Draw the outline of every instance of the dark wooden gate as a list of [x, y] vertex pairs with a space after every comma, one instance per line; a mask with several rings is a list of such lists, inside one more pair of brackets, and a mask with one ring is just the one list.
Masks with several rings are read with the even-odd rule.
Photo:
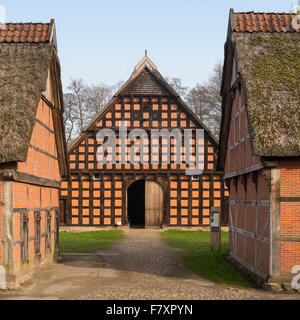
[[29, 238], [29, 234], [28, 229], [29, 231], [28, 224], [28, 217], [27, 213], [23, 213], [22, 216], [21, 233], [22, 237], [21, 246], [21, 261], [22, 265], [27, 263], [29, 260], [28, 250]]
[[41, 256], [41, 214], [38, 210], [36, 213], [35, 211], [35, 237], [34, 241], [35, 251], [35, 258], [36, 262], [40, 262]]
[[224, 203], [224, 207], [222, 211], [221, 218], [221, 225], [224, 226], [228, 226], [229, 220], [229, 198], [225, 198]]

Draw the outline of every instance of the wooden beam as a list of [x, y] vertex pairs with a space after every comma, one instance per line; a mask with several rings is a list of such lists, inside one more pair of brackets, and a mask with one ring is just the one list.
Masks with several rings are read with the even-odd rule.
[[280, 197], [280, 202], [300, 202], [300, 197], [288, 196], [290, 197]]
[[33, 185], [36, 185], [45, 187], [49, 187], [59, 189], [60, 187], [60, 182], [58, 181], [52, 180], [45, 178], [39, 177], [26, 173], [20, 172], [13, 170], [5, 170], [2, 172], [2, 176], [4, 180], [8, 180], [25, 183]]
[[2, 239], [3, 265], [9, 273], [13, 273], [15, 268], [14, 261], [14, 242], [13, 237], [14, 239], [13, 232], [14, 232], [12, 223], [13, 219], [13, 185], [12, 181], [2, 181], [2, 199], [3, 203], [1, 207], [2, 217]]
[[239, 204], [243, 205], [252, 206], [270, 206], [270, 201], [266, 200], [230, 200], [230, 204], [239, 205]]
[[52, 111], [54, 108], [54, 107], [50, 101], [46, 98], [44, 94], [43, 95], [42, 93], [41, 98], [51, 109]]
[[71, 224], [72, 222], [72, 180], [69, 180], [68, 183], [68, 196], [67, 200], [66, 217], [66, 224]]
[[35, 146], [30, 144], [29, 146], [34, 150], [47, 156], [48, 157], [49, 157], [55, 160], [58, 160], [58, 158], [54, 156], [49, 153], [48, 153], [41, 149]]
[[245, 174], [262, 169], [264, 168], [263, 164], [260, 163], [249, 167], [242, 170], [238, 170], [227, 174], [224, 176], [224, 179], [226, 179], [238, 176]]
[[280, 186], [281, 172], [280, 168], [271, 168], [271, 183], [270, 206], [270, 276], [280, 276]]
[[274, 168], [278, 167], [278, 161], [263, 161], [263, 163], [264, 167], [269, 168]]
[[300, 237], [280, 237], [280, 242], [300, 242]]
[[240, 234], [247, 237], [258, 240], [264, 243], [268, 243], [270, 242], [269, 238], [265, 237], [266, 236], [261, 236], [256, 233], [244, 230], [245, 229], [239, 229], [241, 228], [234, 227], [231, 225], [230, 227], [229, 225], [229, 230]]
[[15, 161], [11, 162], [3, 163], [0, 164], [0, 168], [1, 170], [4, 169], [10, 169], [17, 170], [18, 166], [18, 163]]
[[[153, 174], [155, 175], [159, 173], [160, 174], [185, 175], [185, 169], [136, 169], [138, 170], [130, 169], [101, 169], [103, 173], [105, 170], [105, 174], [117, 174], [121, 175], [125, 172], [127, 174], [134, 174], [138, 175]], [[99, 169], [92, 169], [88, 170], [82, 169], [71, 169], [71, 174], [77, 174], [81, 173], [84, 174], [95, 173], [99, 173]], [[220, 174], [221, 176], [224, 172], [220, 171], [204, 170], [202, 174], [203, 175], [216, 174]]]
[[188, 223], [191, 227], [192, 223], [192, 209], [193, 211], [192, 206], [192, 183], [191, 176], [188, 176]]

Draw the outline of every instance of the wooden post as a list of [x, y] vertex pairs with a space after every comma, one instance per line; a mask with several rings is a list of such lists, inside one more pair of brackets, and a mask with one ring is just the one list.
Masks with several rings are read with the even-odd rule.
[[[14, 254], [13, 221], [13, 182], [6, 179], [2, 179], [2, 209], [3, 243], [3, 265], [5, 268], [7, 273], [14, 273]], [[14, 170], [4, 170], [1, 176], [10, 177], [14, 174]]]
[[270, 171], [271, 177], [271, 183], [270, 206], [270, 276], [280, 276], [280, 184], [281, 172], [280, 168], [271, 168], [271, 173]]
[[220, 207], [213, 207], [211, 208], [210, 217], [210, 240], [211, 252], [213, 249], [213, 247], [218, 247], [220, 252], [221, 238], [221, 226], [220, 228], [221, 219], [220, 214], [221, 216], [221, 211]]

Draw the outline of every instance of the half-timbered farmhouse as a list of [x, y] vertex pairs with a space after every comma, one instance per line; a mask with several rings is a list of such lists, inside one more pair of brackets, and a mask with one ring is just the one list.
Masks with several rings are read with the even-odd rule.
[[[163, 225], [180, 226], [208, 226], [211, 206], [224, 207], [225, 192], [222, 180], [222, 173], [215, 170], [218, 145], [215, 139], [174, 90], [163, 78], [151, 60], [146, 55], [135, 68], [130, 78], [114, 96], [110, 102], [77, 139], [73, 142], [68, 151], [71, 176], [71, 181], [63, 182], [61, 192], [62, 213], [60, 222], [75, 226], [111, 226], [122, 225], [149, 227], [159, 227]], [[184, 135], [184, 129], [193, 129], [189, 147], [191, 154], [196, 155], [196, 144], [195, 129], [204, 129], [204, 135], [200, 143], [203, 148], [203, 154], [198, 157], [203, 164], [204, 170], [201, 174], [190, 175], [186, 173], [187, 166], [186, 162], [176, 163], [174, 137], [170, 137], [170, 160], [168, 164], [168, 141], [162, 138], [154, 139], [150, 145], [146, 143], [141, 146], [146, 154], [145, 162], [129, 163], [120, 163], [122, 144], [119, 128], [121, 122], [127, 125], [128, 137], [124, 142], [126, 152], [130, 151], [132, 147], [140, 138], [130, 139], [129, 132], [133, 129], [144, 129], [150, 140], [151, 129], [167, 129], [170, 133], [174, 128]], [[104, 141], [97, 136], [98, 131], [105, 128], [113, 130], [116, 137], [116, 163], [100, 163], [98, 155], [99, 149]], [[184, 145], [179, 149], [182, 155], [186, 149]]]
[[58, 222], [59, 192], [61, 177], [67, 177], [68, 172], [66, 144], [62, 117], [63, 107], [60, 74], [60, 68], [57, 51], [54, 20], [49, 23], [7, 23], [4, 29], [0, 29], [0, 257], [1, 277], [3, 281], [3, 266], [5, 270], [7, 284], [12, 285], [19, 281], [27, 271], [43, 263], [52, 261], [56, 248]]
[[218, 163], [218, 170], [225, 170], [225, 178], [230, 190], [230, 212], [229, 217], [230, 239], [230, 255], [263, 282], [267, 279], [284, 279], [284, 276], [291, 275], [294, 266], [300, 265], [300, 112], [299, 87], [300, 79], [299, 60], [300, 36], [295, 14], [250, 13], [235, 13], [231, 10], [229, 20], [227, 40], [225, 46], [225, 58], [222, 89], [223, 102]]

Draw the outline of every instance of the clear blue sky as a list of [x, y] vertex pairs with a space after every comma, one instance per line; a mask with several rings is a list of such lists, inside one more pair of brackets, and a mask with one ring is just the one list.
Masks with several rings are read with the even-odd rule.
[[289, 11], [296, 0], [254, 0], [250, 1], [226, 0], [205, 1], [195, 0], [97, 0], [81, 0], [77, 1], [57, 0], [42, 1], [30, 0], [15, 1], [9, 0], [0, 0], [0, 4], [6, 8], [7, 21], [40, 22], [46, 22], [55, 17], [58, 42], [59, 55], [62, 68], [62, 78], [65, 89], [71, 77], [82, 78], [88, 83], [98, 84], [102, 83], [113, 84], [121, 80], [127, 80], [134, 66], [144, 54], [144, 49], [148, 48], [148, 54], [163, 75], [171, 77], [180, 77], [186, 86], [193, 86], [198, 82], [204, 81], [209, 77], [215, 63], [223, 59], [223, 51], [227, 28], [229, 10], [231, 6], [236, 11], [250, 11], [285, 12]]

